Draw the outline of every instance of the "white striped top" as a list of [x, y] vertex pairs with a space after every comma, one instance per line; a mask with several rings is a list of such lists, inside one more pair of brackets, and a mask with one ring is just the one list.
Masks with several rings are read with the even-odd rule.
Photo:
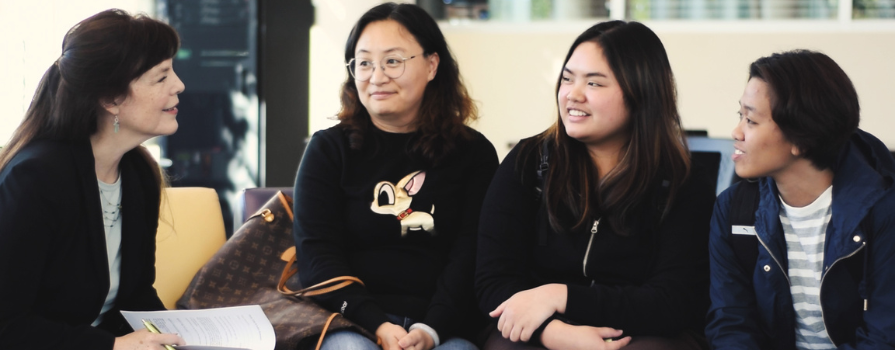
[[782, 206], [779, 214], [785, 236], [787, 247], [788, 271], [791, 283], [791, 289], [796, 317], [796, 348], [801, 349], [835, 349], [823, 322], [819, 293], [823, 269], [825, 233], [832, 214], [832, 186], [830, 186], [812, 203], [804, 207], [791, 207], [781, 200]]

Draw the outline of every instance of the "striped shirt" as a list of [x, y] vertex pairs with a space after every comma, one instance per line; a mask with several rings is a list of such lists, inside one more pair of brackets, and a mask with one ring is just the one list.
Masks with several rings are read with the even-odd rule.
[[804, 207], [791, 207], [781, 200], [782, 206], [779, 214], [785, 236], [787, 246], [788, 272], [791, 283], [791, 290], [796, 316], [796, 348], [801, 349], [835, 349], [823, 323], [819, 293], [823, 269], [825, 233], [832, 214], [832, 186], [830, 186], [812, 203]]

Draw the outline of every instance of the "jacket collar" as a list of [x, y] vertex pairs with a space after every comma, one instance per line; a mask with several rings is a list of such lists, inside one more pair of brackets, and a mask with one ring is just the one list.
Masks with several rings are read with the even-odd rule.
[[89, 239], [94, 266], [103, 277], [99, 279], [105, 284], [104, 289], [109, 289], [109, 266], [105, 241], [105, 232], [103, 226], [99, 196], [99, 190], [95, 167], [95, 159], [89, 138], [72, 142], [72, 153], [76, 163], [78, 177], [81, 183], [82, 195], [89, 214], [84, 218], [87, 222], [87, 239]]
[[[141, 253], [148, 243], [141, 237], [152, 237], [153, 242], [155, 236], [146, 231], [156, 228], [153, 224], [157, 222], [158, 217], [146, 214], [153, 212], [147, 205], [146, 191], [158, 191], [151, 169], [139, 162], [140, 156], [137, 151], [131, 150], [123, 155], [119, 165], [121, 181], [122, 201], [122, 225], [121, 252], [122, 258], [119, 285], [119, 295], [126, 295], [135, 285], [140, 266], [144, 264]], [[80, 180], [84, 202], [88, 209], [86, 219], [88, 227], [87, 237], [90, 241], [91, 253], [93, 257], [93, 265], [105, 285], [103, 289], [109, 289], [109, 265], [105, 233], [103, 225], [93, 150], [89, 139], [72, 142], [72, 154], [76, 160], [78, 176]], [[101, 304], [106, 296], [102, 295]]]
[[[855, 232], [860, 223], [879, 199], [891, 188], [895, 172], [895, 164], [882, 142], [866, 132], [858, 130], [841, 152], [833, 181], [833, 215], [826, 232], [825, 266], [829, 267], [837, 259], [853, 252], [862, 246], [867, 238], [863, 234]], [[760, 206], [756, 216], [757, 234], [777, 258], [786, 257], [786, 245], [779, 219], [780, 206], [779, 195], [775, 182], [770, 178], [762, 178], [760, 184], [761, 191]]]

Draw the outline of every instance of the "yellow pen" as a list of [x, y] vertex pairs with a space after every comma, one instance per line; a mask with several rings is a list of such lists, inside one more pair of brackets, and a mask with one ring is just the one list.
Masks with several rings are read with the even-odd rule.
[[[150, 321], [145, 319], [141, 319], [142, 322], [147, 330], [151, 333], [157, 334], [161, 334], [161, 333], [154, 324]], [[176, 350], [173, 346], [169, 345], [164, 345], [164, 347], [168, 350]]]

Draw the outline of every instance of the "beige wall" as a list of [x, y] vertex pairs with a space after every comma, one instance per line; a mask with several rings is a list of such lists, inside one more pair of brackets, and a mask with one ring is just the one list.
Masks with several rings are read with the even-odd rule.
[[[895, 150], [895, 120], [890, 106], [895, 95], [895, 23], [859, 23], [849, 26], [836, 23], [680, 23], [647, 23], [662, 39], [676, 76], [679, 98], [679, 107], [686, 129], [707, 129], [712, 137], [728, 138], [737, 120], [738, 101], [747, 78], [748, 65], [757, 58], [778, 51], [800, 48], [819, 50], [829, 55], [841, 65], [856, 86], [862, 107], [861, 127], [876, 135]], [[493, 26], [463, 27], [444, 25], [443, 29], [460, 66], [468, 87], [479, 104], [482, 117], [476, 126], [494, 143], [501, 155], [508, 151], [507, 144], [542, 131], [555, 120], [555, 81], [565, 55], [574, 38], [592, 23], [565, 25], [532, 24], [524, 26]]]
[[38, 84], [44, 73], [61, 54], [61, 45], [65, 34], [73, 25], [86, 18], [101, 11], [111, 8], [119, 8], [132, 13], [145, 13], [151, 16], [155, 13], [155, 0], [0, 0], [0, 145], [5, 144], [23, 117]]
[[[895, 150], [895, 120], [891, 119], [889, 105], [895, 97], [895, 29], [895, 21], [841, 23], [832, 21], [763, 22], [651, 22], [644, 23], [658, 33], [664, 43], [677, 79], [680, 110], [686, 129], [707, 129], [712, 137], [728, 138], [736, 120], [737, 103], [746, 81], [749, 62], [776, 51], [803, 48], [823, 51], [837, 61], [850, 76], [858, 91], [863, 110], [861, 127], [875, 134]], [[555, 81], [567, 49], [576, 36], [596, 21], [571, 23], [526, 23], [518, 24], [477, 22], [458, 24], [442, 23], [442, 29], [458, 61], [467, 86], [480, 107], [481, 119], [473, 126], [491, 139], [502, 158], [509, 150], [508, 144], [540, 132], [552, 123], [555, 117]], [[342, 61], [343, 45], [351, 25], [364, 12], [355, 8], [342, 14], [339, 21], [333, 21], [330, 9], [318, 6], [318, 23], [312, 31], [311, 116], [311, 131], [331, 126], [336, 121], [325, 119], [337, 113], [339, 85], [346, 75]]]

